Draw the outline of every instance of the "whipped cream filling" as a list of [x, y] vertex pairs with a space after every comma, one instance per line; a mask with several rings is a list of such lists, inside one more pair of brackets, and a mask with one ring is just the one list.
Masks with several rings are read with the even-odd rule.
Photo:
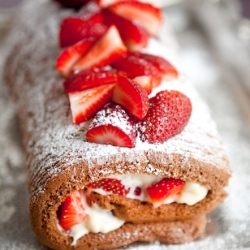
[[85, 211], [88, 216], [85, 220], [85, 221], [74, 226], [70, 229], [70, 234], [73, 238], [72, 246], [73, 245], [75, 245], [78, 239], [79, 239], [83, 236], [91, 232], [94, 233], [107, 233], [121, 227], [125, 222], [125, 221], [118, 218], [113, 215], [111, 211], [100, 208], [97, 204], [93, 203], [91, 207], [90, 207], [86, 201], [86, 198], [83, 194], [82, 199], [82, 201], [84, 208]]
[[[129, 174], [125, 175], [114, 175], [109, 177], [111, 178], [121, 180], [121, 182], [129, 192], [126, 196], [127, 198], [139, 200], [145, 202], [151, 202], [151, 201], [146, 191], [146, 187], [152, 184], [160, 181], [163, 177], [153, 175], [143, 174]], [[183, 189], [181, 193], [177, 195], [173, 195], [167, 198], [164, 202], [164, 204], [169, 204], [175, 202], [179, 203], [183, 203], [191, 206], [204, 199], [206, 196], [209, 190], [205, 187], [197, 183], [190, 181], [186, 181]], [[92, 191], [96, 192], [102, 195], [108, 195], [112, 193], [108, 192], [101, 189], [93, 189]], [[139, 186], [140, 192], [137, 191]]]

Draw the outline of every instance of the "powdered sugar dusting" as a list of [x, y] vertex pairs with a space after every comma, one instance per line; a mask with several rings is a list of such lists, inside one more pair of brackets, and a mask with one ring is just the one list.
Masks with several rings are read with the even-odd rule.
[[[47, 182], [70, 166], [80, 164], [85, 159], [89, 169], [97, 165], [103, 166], [100, 174], [107, 175], [115, 174], [105, 165], [109, 162], [116, 165], [116, 173], [125, 173], [119, 165], [121, 161], [126, 161], [129, 169], [136, 169], [139, 158], [145, 159], [147, 152], [166, 152], [170, 160], [172, 153], [180, 153], [183, 157], [183, 165], [191, 157], [205, 163], [221, 168], [227, 166], [222, 146], [217, 134], [215, 125], [211, 119], [208, 109], [192, 86], [183, 74], [179, 80], [164, 82], [156, 91], [167, 88], [179, 90], [190, 97], [193, 107], [193, 111], [189, 122], [182, 133], [168, 140], [164, 143], [155, 145], [140, 141], [138, 136], [136, 140], [136, 145], [135, 149], [122, 148], [106, 145], [99, 145], [86, 142], [85, 137], [89, 122], [78, 125], [73, 125], [68, 100], [62, 85], [63, 80], [56, 71], [54, 66], [56, 58], [59, 52], [57, 36], [60, 20], [71, 11], [58, 11], [57, 5], [45, 0], [27, 2], [15, 22], [15, 27], [8, 41], [14, 49], [21, 43], [23, 50], [12, 49], [12, 61], [9, 70], [15, 79], [14, 95], [23, 97], [17, 100], [17, 108], [25, 112], [21, 118], [22, 125], [32, 136], [23, 140], [27, 151], [27, 163], [30, 167], [30, 179], [33, 184], [31, 192], [35, 195], [43, 191]], [[144, 169], [150, 174], [161, 174], [155, 166], [149, 165]], [[156, 161], [162, 164], [169, 163], [164, 157], [156, 157]], [[148, 52], [154, 54], [154, 47], [148, 47]], [[154, 45], [158, 46], [158, 42], [154, 39]], [[28, 83], [23, 85], [23, 81]]]

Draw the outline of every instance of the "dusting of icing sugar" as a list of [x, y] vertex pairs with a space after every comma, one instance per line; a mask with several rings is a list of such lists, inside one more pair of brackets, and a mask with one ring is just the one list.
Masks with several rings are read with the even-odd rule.
[[[13, 30], [8, 40], [9, 48], [15, 48], [8, 53], [12, 53], [11, 67], [7, 70], [14, 76], [14, 95], [23, 97], [17, 100], [17, 108], [22, 111], [22, 125], [27, 131], [23, 140], [26, 147], [27, 163], [30, 168], [29, 174], [32, 182], [31, 192], [35, 196], [43, 191], [47, 182], [69, 167], [81, 163], [85, 160], [89, 169], [97, 166], [103, 166], [99, 173], [103, 175], [108, 175], [125, 172], [121, 167], [121, 162], [127, 161], [127, 169], [137, 171], [137, 165], [140, 158], [147, 162], [147, 154], [155, 154], [155, 163], [169, 164], [173, 153], [183, 155], [183, 165], [191, 157], [205, 163], [221, 168], [226, 167], [227, 163], [223, 157], [224, 151], [217, 134], [215, 125], [211, 118], [207, 107], [200, 98], [193, 87], [183, 75], [177, 80], [165, 82], [158, 88], [154, 90], [153, 94], [165, 88], [178, 90], [184, 93], [191, 99], [193, 110], [190, 120], [184, 130], [178, 135], [161, 144], [149, 144], [145, 142], [141, 142], [138, 136], [136, 140], [136, 147], [132, 149], [89, 143], [84, 138], [89, 125], [90, 121], [77, 125], [73, 125], [68, 99], [64, 92], [62, 84], [63, 79], [55, 69], [54, 64], [59, 53], [57, 37], [60, 22], [63, 17], [70, 14], [69, 10], [59, 12], [57, 5], [45, 0], [28, 2], [17, 16]], [[172, 62], [170, 58], [179, 58], [167, 49], [162, 50], [156, 49], [162, 47], [159, 41], [152, 38], [146, 51], [151, 53], [155, 51]], [[165, 174], [151, 164], [145, 167], [148, 174]], [[106, 167], [108, 161], [116, 166], [116, 173]], [[161, 157], [155, 152], [166, 152], [169, 158]], [[14, 49], [21, 45], [22, 49]]]

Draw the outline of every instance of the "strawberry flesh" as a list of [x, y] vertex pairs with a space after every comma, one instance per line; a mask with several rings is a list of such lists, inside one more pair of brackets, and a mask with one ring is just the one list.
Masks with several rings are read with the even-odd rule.
[[80, 18], [86, 21], [94, 23], [102, 23], [103, 21], [103, 17], [101, 13], [101, 9], [102, 10], [98, 4], [96, 2], [90, 1], [79, 10], [78, 15]]
[[152, 80], [152, 85], [155, 86], [159, 85], [161, 82], [161, 72], [151, 63], [144, 59], [140, 58], [135, 54], [133, 52], [129, 52], [120, 59], [113, 63], [112, 66], [113, 67], [119, 70], [121, 70], [127, 72], [129, 77], [134, 78], [138, 76], [150, 76]]
[[95, 45], [89, 50], [87, 54], [80, 59], [76, 64], [73, 69], [77, 71], [84, 69], [92, 68], [97, 67], [102, 67], [108, 65], [121, 58], [127, 51], [126, 47], [125, 46], [122, 41], [118, 31], [115, 26], [111, 26], [101, 39], [97, 41]]
[[86, 134], [86, 141], [101, 144], [109, 144], [115, 146], [125, 147], [132, 148], [135, 146], [136, 133], [135, 122], [132, 116], [130, 115], [118, 105], [113, 103], [109, 103], [100, 111], [96, 115]]
[[175, 67], [162, 57], [148, 54], [139, 52], [134, 52], [133, 55], [137, 56], [137, 57], [145, 60], [149, 62], [157, 68], [160, 72], [162, 76], [162, 78], [166, 79], [177, 78], [178, 76], [178, 72]]
[[102, 178], [104, 179], [87, 184], [86, 187], [92, 189], [101, 189], [107, 192], [118, 195], [125, 196], [128, 194], [129, 190], [130, 189], [126, 189], [124, 185], [121, 182], [121, 180], [111, 179], [113, 178]]
[[104, 19], [104, 23], [108, 26], [115, 25], [119, 31], [122, 38], [124, 42], [129, 49], [130, 50], [138, 50], [147, 46], [148, 42], [149, 36], [148, 32], [139, 24], [130, 20], [127, 19], [112, 12], [107, 9], [104, 9], [103, 12]]
[[68, 196], [59, 208], [58, 213], [58, 215], [59, 223], [64, 230], [68, 230], [73, 227], [73, 226], [82, 222], [86, 219], [87, 215], [84, 209], [82, 202], [82, 196], [81, 191], [75, 191], [72, 195]]
[[100, 6], [103, 8], [111, 5], [115, 3], [121, 1], [125, 1], [123, 0], [97, 0], [97, 2], [99, 5]]
[[165, 178], [160, 181], [152, 184], [146, 188], [146, 192], [147, 192], [155, 208], [156, 207], [157, 207], [164, 203], [165, 199], [173, 195], [179, 194], [182, 190], [184, 186], [185, 182], [179, 179], [169, 178]]
[[125, 109], [127, 110], [140, 120], [144, 118], [147, 113], [149, 106], [148, 94], [147, 93], [140, 85], [131, 79], [123, 77], [119, 77], [118, 80], [113, 92], [112, 99], [115, 102], [119, 104]]
[[68, 93], [69, 97], [71, 110], [73, 119], [73, 123], [79, 124], [89, 119], [95, 115], [103, 106], [109, 102], [112, 96], [113, 89], [115, 84], [106, 84], [104, 85], [98, 86], [93, 88], [77, 92]]
[[107, 30], [107, 28], [104, 24], [100, 23], [96, 23], [87, 21], [77, 17], [68, 17], [70, 18], [66, 18], [62, 21], [59, 36], [60, 47], [63, 48], [70, 46], [82, 40], [83, 39], [93, 37], [97, 39], [98, 39], [104, 35]]
[[135, 77], [133, 80], [136, 82], [146, 90], [147, 94], [150, 94], [152, 91], [152, 81], [151, 77], [147, 76], [137, 76], [139, 77]]
[[109, 9], [113, 12], [117, 14], [133, 21], [137, 21], [152, 35], [157, 35], [161, 26], [162, 22], [162, 17], [161, 10], [158, 8], [148, 3], [145, 3], [137, 1], [123, 1], [112, 5]]
[[105, 84], [114, 83], [116, 83], [119, 76], [125, 76], [128, 74], [127, 73], [113, 69], [97, 68], [93, 68], [95, 69], [89, 69], [80, 71], [78, 74], [73, 74], [64, 81], [64, 87], [66, 92], [68, 93], [70, 92], [81, 91], [94, 87]]
[[94, 38], [90, 38], [88, 39], [84, 39], [68, 48], [61, 52], [61, 53], [57, 59], [56, 63], [56, 67], [59, 72], [64, 76], [69, 76], [75, 63], [79, 60], [81, 56], [85, 54], [90, 47], [95, 43], [95, 39]]
[[184, 128], [189, 120], [192, 110], [192, 105], [190, 100], [187, 96], [182, 93], [177, 91], [172, 90], [170, 91], [162, 91], [158, 93], [155, 97], [150, 100], [150, 107], [147, 114], [138, 126], [138, 130], [142, 141], [146, 141], [150, 143], [161, 143], [181, 132]]

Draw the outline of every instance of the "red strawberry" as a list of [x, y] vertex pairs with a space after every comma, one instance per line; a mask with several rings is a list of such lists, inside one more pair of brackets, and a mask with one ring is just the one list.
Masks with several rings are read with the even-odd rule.
[[149, 35], [147, 31], [139, 24], [109, 11], [108, 9], [104, 9], [103, 11], [104, 19], [104, 23], [109, 26], [111, 25], [115, 25], [119, 31], [121, 36], [127, 47], [131, 50], [137, 50], [146, 47], [148, 43]]
[[73, 68], [76, 71], [96, 67], [100, 67], [108, 65], [121, 58], [127, 51], [126, 47], [125, 46], [122, 41], [118, 31], [115, 26], [111, 26], [101, 39], [89, 50], [87, 54], [80, 59]]
[[160, 181], [156, 183], [152, 184], [146, 188], [146, 190], [155, 208], [156, 207], [157, 207], [164, 203], [165, 199], [173, 195], [178, 194], [181, 192], [184, 186], [185, 182], [179, 179], [169, 178], [165, 178]]
[[172, 90], [173, 91], [162, 91], [158, 93], [155, 97], [150, 100], [150, 107], [147, 114], [143, 120], [139, 123], [138, 129], [141, 135], [140, 136], [142, 141], [147, 141], [150, 143], [159, 143], [163, 142], [179, 133], [183, 130], [189, 119], [191, 114], [192, 109], [192, 105], [189, 98], [187, 96], [180, 92]]
[[100, 23], [95, 23], [83, 20], [83, 19], [75, 17], [68, 17], [70, 18], [66, 18], [62, 21], [59, 36], [60, 47], [62, 48], [70, 46], [78, 42], [83, 39], [93, 37], [98, 39], [98, 38], [102, 37], [107, 30], [107, 28], [104, 24]]
[[168, 62], [168, 61], [161, 57], [144, 53], [138, 52], [131, 52], [131, 54], [135, 54], [134, 55], [147, 61], [154, 65], [160, 72], [161, 73], [163, 78], [165, 79], [176, 78], [178, 77], [178, 72], [175, 67]]
[[78, 92], [69, 93], [68, 96], [69, 94], [70, 105], [74, 123], [78, 124], [87, 120], [94, 116], [104, 105], [110, 101], [112, 95], [113, 89], [115, 84], [106, 84], [104, 85], [98, 86], [93, 88]]
[[132, 80], [128, 78], [123, 77], [119, 77], [118, 80], [113, 92], [112, 99], [115, 102], [119, 104], [139, 119], [142, 119], [147, 113], [149, 106], [148, 95], [146, 91], [139, 84]]
[[136, 133], [135, 122], [132, 116], [131, 116], [124, 110], [118, 105], [113, 103], [109, 103], [100, 111], [96, 115], [86, 134], [87, 141], [100, 144], [109, 144], [115, 146], [126, 147], [131, 148], [135, 146]]
[[153, 35], [157, 35], [161, 26], [162, 22], [162, 17], [161, 10], [158, 8], [148, 3], [144, 3], [137, 1], [124, 1], [113, 4], [109, 9], [111, 10], [111, 11], [119, 15], [131, 20], [135, 20], [139, 22], [149, 33]]
[[63, 202], [59, 208], [58, 213], [59, 222], [61, 226], [64, 230], [68, 230], [72, 228], [73, 226], [82, 222], [86, 219], [87, 215], [84, 209], [82, 202], [82, 196], [81, 191], [75, 191], [72, 195], [68, 196], [64, 202]]
[[121, 182], [121, 180], [119, 180], [108, 178], [104, 178], [98, 181], [87, 184], [86, 187], [92, 189], [102, 189], [107, 192], [114, 194], [125, 196], [128, 194], [129, 190], [130, 189], [126, 189], [124, 185]]
[[94, 69], [89, 69], [80, 71], [78, 74], [73, 74], [64, 81], [64, 87], [67, 93], [71, 92], [80, 91], [81, 91], [101, 85], [106, 84], [113, 83], [117, 82], [118, 77], [120, 76], [124, 76], [128, 75], [124, 72], [113, 69], [97, 68], [92, 68]]
[[90, 38], [88, 39], [84, 39], [79, 42], [68, 48], [63, 51], [62, 52], [57, 59], [56, 63], [56, 67], [59, 72], [64, 76], [69, 76], [75, 63], [79, 60], [81, 56], [85, 54], [88, 49], [94, 44], [95, 40], [94, 38]]
[[152, 91], [152, 81], [151, 77], [147, 76], [137, 76], [139, 77], [134, 77], [136, 78], [132, 79], [145, 89], [148, 94], [150, 94]]
[[69, 8], [79, 9], [83, 4], [89, 1], [90, 0], [69, 0], [71, 1], [67, 0], [53, 0], [57, 2], [58, 2], [63, 6]]
[[161, 74], [159, 70], [151, 63], [143, 59], [142, 59], [135, 55], [131, 52], [129, 52], [120, 59], [113, 63], [112, 66], [117, 69], [120, 70], [127, 72], [129, 77], [134, 78], [138, 76], [150, 76], [152, 80], [152, 84], [153, 86], [157, 86], [160, 84], [161, 80]]

